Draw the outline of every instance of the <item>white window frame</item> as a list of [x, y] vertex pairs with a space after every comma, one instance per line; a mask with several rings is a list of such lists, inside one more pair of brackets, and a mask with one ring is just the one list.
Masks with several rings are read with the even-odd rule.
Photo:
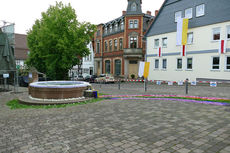
[[[183, 59], [181, 58], [177, 58], [176, 61], [176, 69], [178, 70], [182, 70], [183, 68]], [[181, 68], [178, 68], [178, 60], [181, 59]]]
[[[192, 57], [188, 57], [186, 60], [186, 70], [193, 70], [193, 58]], [[192, 59], [192, 68], [188, 68], [188, 59]]]
[[[154, 48], [158, 48], [160, 44], [160, 39], [154, 39]], [[159, 41], [158, 46], [156, 46], [156, 40], [158, 40]]]
[[[167, 59], [162, 59], [162, 69], [165, 70], [167, 69]], [[164, 61], [166, 61], [166, 67], [164, 69]]]
[[226, 61], [225, 64], [225, 69], [226, 71], [230, 71], [230, 67], [228, 70], [227, 67], [228, 66], [230, 66], [230, 62], [228, 65], [227, 60], [227, 58], [230, 58], [230, 56], [226, 56], [225, 61]]
[[230, 40], [230, 37], [228, 39], [228, 33], [230, 35], [230, 25], [227, 25], [226, 28], [226, 36], [227, 40]]
[[215, 27], [217, 28], [212, 28], [212, 41], [220, 41], [220, 39], [216, 40], [214, 40], [215, 29], [216, 30], [220, 31], [219, 32], [220, 38], [221, 36], [221, 28], [219, 27]]
[[[129, 29], [133, 29], [134, 27], [134, 20], [129, 20]], [[132, 23], [132, 24], [131, 25], [131, 23]]]
[[118, 23], [116, 23], [115, 26], [115, 31], [118, 31]]
[[124, 21], [121, 21], [120, 26], [121, 30], [124, 30]]
[[104, 41], [104, 52], [108, 52], [108, 41]]
[[[192, 19], [193, 17], [193, 8], [187, 8], [189, 9], [185, 9], [185, 14], [185, 18]], [[189, 12], [191, 11], [191, 15], [190, 13], [189, 16], [186, 16], [188, 14], [186, 12], [190, 11]]]
[[113, 31], [113, 26], [111, 24], [109, 28], [110, 29], [109, 32], [112, 33]]
[[134, 1], [131, 6], [131, 11], [137, 11], [137, 5]]
[[100, 53], [100, 41], [97, 41], [96, 46], [96, 53]]
[[138, 29], [139, 23], [139, 19], [138, 21], [137, 19], [133, 21], [133, 28]]
[[[201, 5], [197, 5], [196, 8], [196, 17], [200, 17], [205, 15], [205, 4], [199, 4]], [[203, 8], [203, 12], [201, 13], [202, 12], [198, 12], [199, 7], [202, 7]]]
[[[212, 56], [211, 60], [212, 58], [211, 64], [212, 62], [211, 66], [211, 70], [215, 71], [219, 71], [220, 70], [220, 66], [221, 60], [220, 56]], [[219, 69], [213, 69], [213, 66], [218, 66], [213, 64], [213, 59], [215, 58], [218, 57], [219, 59], [219, 65], [218, 63]]]
[[131, 48], [131, 38], [136, 38], [136, 48], [138, 48], [138, 36], [136, 35], [132, 36], [129, 36], [129, 48]]
[[[162, 46], [163, 48], [167, 48], [167, 42], [168, 44], [167, 37], [163, 37], [165, 38], [162, 38]], [[164, 40], [166, 40], [166, 44], [164, 44]]]
[[[174, 15], [175, 21], [176, 23], [179, 18], [182, 18], [182, 11], [177, 11], [177, 13], [176, 11]], [[180, 17], [176, 15], [178, 14], [180, 13]]]
[[[159, 64], [159, 59], [155, 59], [154, 62], [154, 69], [159, 69], [159, 66], [160, 62]], [[158, 67], [156, 67], [156, 61], [158, 61]]]
[[111, 52], [113, 51], [113, 41], [111, 40], [110, 39], [108, 45], [109, 43], [108, 47], [109, 45], [108, 49], [109, 47], [108, 51]]
[[[114, 39], [113, 43], [114, 43], [114, 51], [117, 51], [118, 50], [118, 40], [117, 39]], [[115, 46], [115, 43], [116, 43], [116, 46]], [[117, 47], [115, 48], [115, 47]]]
[[[123, 37], [121, 38], [119, 38], [119, 50], [122, 50], [123, 48]], [[121, 49], [120, 40], [122, 40], [122, 47]]]
[[[194, 37], [193, 32], [189, 32], [187, 35], [187, 44], [189, 45], [193, 44]], [[192, 40], [193, 41], [189, 42], [189, 35], [192, 34]]]

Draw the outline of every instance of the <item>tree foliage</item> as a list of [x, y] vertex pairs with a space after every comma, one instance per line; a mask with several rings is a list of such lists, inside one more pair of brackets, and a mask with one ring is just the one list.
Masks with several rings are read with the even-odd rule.
[[80, 58], [85, 56], [89, 54], [89, 50], [86, 45], [91, 41], [96, 28], [96, 26], [86, 22], [82, 23], [78, 21], [76, 16], [75, 11], [70, 4], [64, 6], [62, 2], [57, 3], [56, 1], [56, 6], [50, 6], [48, 10], [42, 13], [42, 17], [40, 20], [36, 20], [31, 30], [29, 30], [27, 39], [30, 52], [29, 57], [27, 61], [27, 66], [34, 67], [40, 72], [47, 74], [48, 77], [58, 80], [67, 79], [69, 70], [80, 62]]

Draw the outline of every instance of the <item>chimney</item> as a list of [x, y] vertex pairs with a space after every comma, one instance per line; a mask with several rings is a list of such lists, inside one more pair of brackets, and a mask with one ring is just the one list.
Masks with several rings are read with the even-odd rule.
[[151, 11], [148, 11], [145, 13], [151, 16]]
[[157, 16], [159, 11], [160, 10], [155, 10], [155, 16]]
[[126, 13], [126, 11], [122, 11], [122, 12], [123, 17]]

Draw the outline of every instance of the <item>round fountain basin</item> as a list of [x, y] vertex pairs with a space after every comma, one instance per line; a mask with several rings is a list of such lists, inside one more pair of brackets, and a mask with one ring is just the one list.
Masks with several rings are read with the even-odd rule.
[[82, 97], [84, 96], [84, 92], [90, 84], [86, 82], [78, 81], [47, 81], [43, 82], [35, 82], [30, 84], [29, 87], [29, 94], [32, 98], [45, 99], [69, 99]]

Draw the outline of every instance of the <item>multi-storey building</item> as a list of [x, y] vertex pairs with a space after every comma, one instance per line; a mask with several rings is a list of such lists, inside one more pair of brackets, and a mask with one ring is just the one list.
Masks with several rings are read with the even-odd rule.
[[[228, 0], [165, 0], [159, 12], [147, 33], [146, 32], [147, 42], [147, 61], [150, 62], [150, 69], [149, 80], [158, 80], [179, 81], [184, 80], [187, 78], [191, 81], [207, 80], [205, 81], [214, 80], [230, 80], [230, 6], [230, 1]], [[181, 45], [177, 45], [179, 25], [181, 18], [189, 19], [188, 21], [187, 44], [185, 49]], [[181, 54], [182, 50], [184, 50], [186, 54]]]
[[122, 76], [126, 78], [131, 77], [131, 75], [138, 76], [138, 70], [139, 62], [145, 60], [145, 51], [146, 45], [144, 40], [143, 42], [143, 37], [154, 18], [149, 10], [147, 13], [142, 13], [142, 0], [128, 0], [127, 10], [122, 12], [122, 16], [119, 17], [109, 22], [102, 24], [97, 25], [97, 31], [94, 36], [94, 41], [93, 39], [95, 57], [94, 58], [95, 74], [100, 75], [98, 74], [106, 73], [111, 74], [115, 76]]
[[21, 34], [15, 34], [15, 57], [16, 65], [20, 67], [21, 69], [25, 68], [25, 62], [28, 57], [29, 51], [29, 49], [27, 45], [27, 35]]
[[76, 77], [83, 76], [84, 78], [89, 75], [93, 75], [94, 65], [94, 55], [93, 50], [92, 43], [89, 43], [87, 46], [88, 50], [89, 48], [90, 54], [87, 56], [82, 58], [81, 60], [81, 64], [79, 65], [74, 66], [70, 72], [71, 72], [70, 74], [71, 78], [73, 74], [75, 78]]

